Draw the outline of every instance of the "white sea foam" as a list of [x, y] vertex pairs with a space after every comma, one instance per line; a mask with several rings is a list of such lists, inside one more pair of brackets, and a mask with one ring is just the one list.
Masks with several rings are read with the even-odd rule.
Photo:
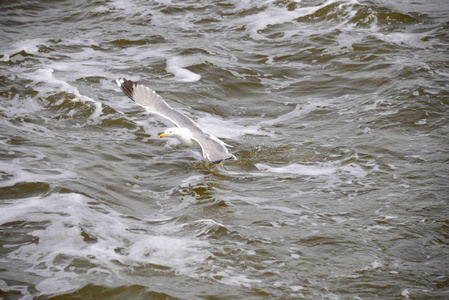
[[262, 209], [275, 210], [283, 212], [287, 214], [301, 215], [303, 212], [303, 210], [296, 209], [292, 209], [287, 207], [274, 206], [266, 205], [261, 205], [260, 208]]
[[[201, 275], [193, 272], [196, 264], [204, 261], [210, 254], [208, 250], [208, 242], [185, 236], [170, 236], [166, 227], [149, 226], [146, 220], [131, 219], [108, 207], [79, 194], [54, 194], [44, 197], [35, 197], [11, 201], [4, 203], [0, 217], [0, 224], [24, 221], [30, 224], [44, 222], [45, 226], [30, 230], [28, 234], [37, 237], [39, 242], [22, 245], [8, 254], [7, 258], [1, 260], [2, 265], [7, 268], [10, 261], [17, 260], [29, 266], [27, 272], [40, 276], [42, 279], [36, 287], [42, 294], [69, 291], [77, 288], [94, 279], [86, 275], [83, 264], [79, 265], [76, 261], [87, 261], [92, 265], [89, 272], [98, 280], [112, 280], [111, 273], [123, 278], [129, 268], [147, 265], [157, 265], [172, 269], [179, 274], [196, 277]], [[90, 241], [86, 241], [86, 236], [90, 236]]]
[[238, 286], [250, 287], [251, 285], [259, 283], [263, 281], [256, 279], [252, 279], [247, 276], [243, 274], [239, 274], [238, 270], [233, 270], [236, 268], [229, 267], [224, 270], [217, 272], [217, 276], [222, 277], [222, 279], [218, 281], [222, 283], [227, 285]]
[[[2, 50], [3, 58], [0, 60], [5, 61], [11, 60], [10, 59], [11, 55], [13, 55], [22, 52], [22, 51], [28, 54], [36, 54], [39, 50], [39, 46], [44, 43], [44, 39], [27, 39], [22, 41], [16, 42], [11, 45], [8, 50]], [[6, 45], [2, 45], [3, 47]]]
[[365, 231], [378, 230], [387, 230], [385, 231], [393, 229], [395, 227], [383, 225], [371, 225], [364, 229]]
[[37, 85], [33, 88], [37, 90], [42, 94], [52, 94], [56, 91], [69, 93], [77, 97], [72, 101], [84, 101], [93, 103], [95, 108], [93, 112], [90, 117], [95, 122], [99, 122], [100, 116], [103, 112], [103, 106], [101, 102], [96, 101], [93, 99], [80, 93], [77, 87], [71, 85], [65, 81], [60, 79], [56, 78], [54, 74], [54, 70], [49, 68], [43, 68], [31, 73], [22, 73], [21, 76], [28, 79], [32, 80], [37, 83], [43, 83], [43, 85]]
[[152, 264], [174, 268], [179, 274], [189, 275], [196, 277], [196, 274], [190, 272], [192, 265], [207, 258], [211, 254], [205, 248], [208, 244], [208, 242], [179, 237], [159, 236], [142, 236], [137, 240], [123, 253], [127, 256], [125, 260], [134, 264]]
[[428, 36], [434, 32], [434, 31], [423, 33], [404, 33], [400, 32], [382, 33], [378, 32], [374, 33], [376, 37], [388, 43], [400, 45], [405, 46], [409, 46], [415, 48], [420, 48], [425, 49], [433, 46], [434, 40], [424, 41]]
[[296, 107], [291, 111], [281, 115], [274, 119], [270, 120], [266, 120], [259, 123], [261, 125], [273, 126], [274, 125], [282, 122], [301, 117], [320, 108], [325, 107], [327, 107], [331, 102], [332, 101], [327, 101], [315, 100], [314, 102], [306, 103], [302, 105], [296, 105]]
[[259, 170], [273, 173], [278, 174], [300, 175], [309, 176], [324, 176], [336, 173], [338, 169], [335, 167], [330, 167], [314, 165], [308, 165], [296, 164], [296, 163], [281, 167], [273, 167], [263, 164], [259, 163], [255, 165]]
[[[274, 135], [267, 131], [263, 131], [259, 125], [243, 125], [238, 123], [238, 120], [224, 120], [216, 116], [210, 115], [205, 115], [197, 120], [198, 125], [202, 128], [207, 132], [215, 136], [220, 138], [224, 138], [232, 140], [236, 140], [245, 135], [271, 136]], [[249, 122], [246, 119], [245, 122]]]
[[401, 296], [403, 296], [405, 300], [406, 299], [410, 299], [410, 292], [409, 288], [406, 288], [401, 291]]
[[36, 103], [35, 99], [29, 96], [21, 98], [17, 93], [13, 98], [9, 99], [9, 101], [4, 105], [0, 107], [0, 111], [6, 116], [10, 117], [12, 119], [39, 112], [43, 108]]
[[[261, 172], [268, 174], [273, 174], [273, 176], [281, 178], [296, 178], [300, 176], [307, 176], [307, 177], [324, 179], [327, 183], [327, 187], [332, 189], [340, 183], [350, 180], [354, 180], [358, 183], [364, 185], [369, 184], [362, 181], [368, 174], [361, 166], [355, 163], [351, 163], [347, 165], [341, 165], [341, 162], [334, 162], [332, 163], [320, 163], [312, 165], [306, 165], [294, 163], [284, 166], [277, 166], [275, 167], [259, 163], [255, 165]], [[297, 196], [297, 193], [292, 194]]]
[[185, 68], [187, 67], [204, 62], [203, 58], [197, 57], [184, 57], [176, 56], [167, 60], [167, 65], [166, 70], [171, 73], [175, 75], [175, 79], [179, 81], [186, 82], [193, 82], [201, 80], [201, 75], [195, 73]]
[[346, 33], [343, 33], [337, 36], [337, 38], [338, 46], [332, 46], [328, 47], [323, 51], [322, 55], [333, 55], [331, 56], [345, 54], [353, 51], [353, 44], [355, 44], [361, 41], [364, 37], [364, 35], [360, 34], [359, 35]]
[[47, 93], [54, 92], [55, 87], [60, 91], [66, 92], [75, 95], [78, 99], [83, 100], [96, 102], [93, 99], [86, 96], [80, 94], [79, 90], [75, 87], [62, 80], [58, 79], [54, 76], [54, 70], [49, 68], [42, 68], [44, 69], [39, 69], [32, 73], [23, 73], [22, 76], [33, 81], [45, 83], [45, 86], [36, 87], [39, 91]]
[[8, 175], [7, 179], [0, 181], [0, 187], [14, 186], [15, 184], [29, 182], [29, 183], [38, 182], [52, 182], [76, 178], [76, 173], [72, 171], [59, 168], [35, 168], [18, 165], [16, 160], [12, 162], [14, 163], [0, 162], [0, 170]]
[[23, 297], [20, 299], [32, 299], [32, 296], [28, 290], [28, 288], [27, 286], [15, 285], [9, 285], [4, 281], [0, 279], [0, 290], [7, 293], [9, 292], [13, 293], [17, 293], [17, 291], [19, 291]]
[[[258, 40], [266, 38], [259, 32], [271, 25], [276, 25], [290, 23], [297, 19], [314, 13], [319, 10], [336, 2], [340, 2], [337, 0], [329, 0], [320, 5], [307, 7], [300, 7], [294, 10], [288, 10], [287, 7], [279, 7], [270, 4], [263, 10], [256, 14], [241, 18], [237, 23], [239, 23], [243, 26], [245, 26], [251, 38]], [[284, 31], [284, 38], [289, 39], [298, 32], [296, 28], [289, 31]], [[351, 5], [359, 3], [357, 1], [354, 0], [350, 1], [346, 1], [345, 4]]]

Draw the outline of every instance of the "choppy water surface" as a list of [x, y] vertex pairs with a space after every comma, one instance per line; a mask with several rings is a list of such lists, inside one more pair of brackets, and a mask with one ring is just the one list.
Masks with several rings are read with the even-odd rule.
[[[445, 299], [449, 298], [448, 189], [449, 13], [446, 1], [336, 1], [33, 1], [1, 1], [0, 90], [1, 137], [0, 186], [0, 299], [337, 299]], [[204, 162], [196, 149], [183, 148], [174, 140], [156, 138], [170, 124], [135, 105], [119, 89], [113, 80], [120, 76], [139, 81], [157, 91], [170, 103], [227, 143], [238, 159], [222, 168]]]

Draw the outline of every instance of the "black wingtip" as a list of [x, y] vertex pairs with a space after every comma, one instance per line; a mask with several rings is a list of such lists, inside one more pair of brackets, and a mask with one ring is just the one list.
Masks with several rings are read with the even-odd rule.
[[128, 80], [125, 78], [120, 78], [116, 80], [117, 85], [122, 89], [122, 90], [129, 98], [133, 99], [133, 96], [132, 98], [134, 88], [136, 87], [138, 83], [130, 80]]

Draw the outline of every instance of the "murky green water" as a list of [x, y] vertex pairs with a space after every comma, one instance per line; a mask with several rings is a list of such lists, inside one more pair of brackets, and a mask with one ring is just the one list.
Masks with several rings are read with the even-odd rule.
[[[1, 124], [0, 197], [0, 299], [445, 299], [449, 298], [448, 205], [448, 119], [449, 91], [448, 36], [449, 9], [444, 1], [141, 1], [25, 1], [5, 1], [0, 4], [0, 120]], [[157, 135], [173, 125], [137, 106], [122, 93], [113, 81], [120, 77], [136, 80], [157, 91], [168, 103], [198, 122], [203, 128], [226, 142], [238, 161], [225, 163], [224, 169], [203, 161], [199, 149], [185, 148], [172, 139], [159, 139]]]

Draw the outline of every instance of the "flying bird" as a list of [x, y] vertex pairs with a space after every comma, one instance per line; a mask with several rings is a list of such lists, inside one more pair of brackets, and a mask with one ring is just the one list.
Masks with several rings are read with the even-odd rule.
[[136, 82], [122, 78], [116, 80], [118, 85], [125, 94], [137, 104], [143, 107], [150, 112], [161, 116], [173, 122], [177, 127], [167, 128], [164, 133], [160, 134], [159, 139], [168, 136], [176, 137], [182, 144], [189, 146], [193, 146], [198, 143], [201, 148], [203, 157], [215, 164], [222, 164], [222, 161], [230, 159], [236, 159], [236, 157], [228, 152], [227, 145], [216, 137], [203, 131], [194, 121], [185, 115], [169, 106], [158, 94], [149, 88]]

